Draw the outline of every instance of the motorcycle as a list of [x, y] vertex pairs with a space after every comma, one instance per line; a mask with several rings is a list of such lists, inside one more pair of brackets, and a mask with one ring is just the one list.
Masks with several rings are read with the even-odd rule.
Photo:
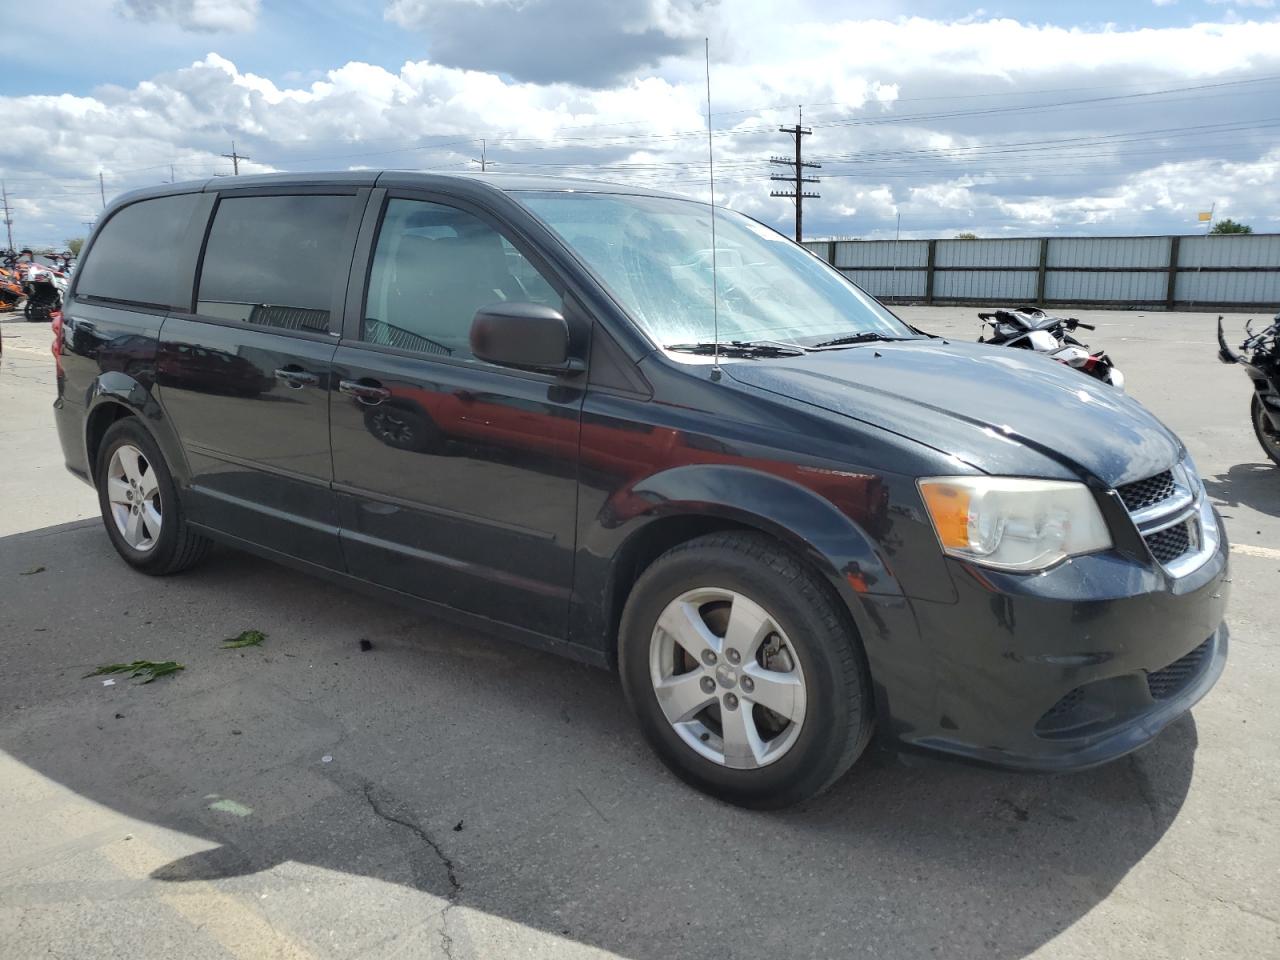
[[66, 276], [55, 268], [29, 261], [22, 264], [22, 289], [26, 299], [24, 315], [28, 322], [49, 321], [54, 313], [61, 309], [63, 298], [68, 288], [68, 282]]
[[1246, 338], [1241, 344], [1238, 353], [1228, 346], [1223, 329], [1222, 316], [1218, 318], [1219, 359], [1223, 364], [1242, 364], [1254, 387], [1250, 413], [1256, 436], [1265, 453], [1275, 464], [1280, 465], [1280, 312], [1263, 331], [1254, 334], [1251, 320], [1246, 325]]
[[10, 312], [16, 310], [17, 305], [24, 295], [21, 279], [17, 271], [4, 267], [0, 267], [0, 312]]
[[1104, 351], [1090, 352], [1090, 348], [1072, 335], [1077, 329], [1093, 331], [1097, 328], [1074, 318], [1055, 317], [1036, 307], [1020, 307], [1012, 309], [1003, 309], [977, 314], [984, 324], [992, 327], [991, 337], [980, 335], [978, 342], [1031, 350], [1049, 357], [1123, 391], [1125, 382], [1123, 374]]

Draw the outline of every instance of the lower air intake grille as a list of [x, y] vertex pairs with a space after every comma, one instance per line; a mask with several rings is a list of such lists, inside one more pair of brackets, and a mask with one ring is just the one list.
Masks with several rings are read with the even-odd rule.
[[1042, 721], [1056, 721], [1073, 713], [1079, 706], [1084, 696], [1084, 689], [1080, 687], [1073, 690], [1066, 695], [1044, 714]]
[[1191, 532], [1188, 527], [1188, 523], [1184, 522], [1146, 537], [1146, 542], [1156, 560], [1163, 564], [1171, 562], [1189, 551], [1192, 545]]
[[1153, 699], [1160, 700], [1172, 697], [1187, 687], [1199, 674], [1207, 661], [1211, 651], [1212, 637], [1183, 657], [1163, 669], [1148, 673], [1147, 678], [1148, 688]]

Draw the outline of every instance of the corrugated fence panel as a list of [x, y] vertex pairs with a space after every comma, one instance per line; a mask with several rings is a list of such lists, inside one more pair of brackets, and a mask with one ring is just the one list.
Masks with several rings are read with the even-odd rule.
[[1280, 272], [1251, 273], [1241, 272], [1215, 272], [1207, 270], [1203, 272], [1185, 272], [1177, 274], [1176, 297], [1178, 301], [1225, 304], [1235, 303], [1246, 304], [1280, 304]]
[[1185, 237], [1180, 242], [1179, 267], [1280, 267], [1280, 235], [1253, 236], [1247, 235], [1227, 235], [1223, 236]]
[[[986, 300], [998, 300], [1021, 303], [1033, 301], [1035, 297], [1036, 271], [976, 271], [944, 271], [935, 273], [934, 284], [934, 296], [939, 299]], [[976, 241], [963, 241], [969, 243]]]
[[939, 267], [961, 266], [966, 267], [1037, 267], [1039, 262], [1039, 239], [1002, 239], [986, 240], [976, 239], [972, 240], [939, 240], [936, 247], [935, 265]]
[[[1157, 305], [1168, 301], [1169, 258], [1174, 237], [1055, 237], [1047, 240], [1044, 299], [1052, 303]], [[1174, 300], [1177, 305], [1213, 304], [1249, 307], [1280, 303], [1280, 235], [1180, 236]], [[1036, 299], [1041, 247], [1040, 237], [978, 240], [936, 239], [932, 295], [939, 301], [1031, 303]], [[876, 241], [835, 241], [836, 265], [872, 294], [888, 298], [925, 300], [928, 283], [928, 240]], [[804, 245], [824, 260], [831, 249], [830, 241], [809, 241]]]
[[895, 297], [923, 299], [926, 291], [926, 271], [921, 269], [893, 270], [862, 270], [852, 269], [842, 271], [847, 277], [873, 296], [895, 298]]
[[1164, 302], [1166, 295], [1167, 273], [1123, 272], [1056, 272], [1051, 270], [1046, 272], [1045, 289], [1046, 300], [1052, 302], [1107, 301], [1128, 301], [1146, 303]]
[[926, 267], [928, 260], [928, 241], [911, 240], [891, 241], [841, 241], [836, 243], [836, 267]]
[[1095, 267], [1158, 268], [1167, 266], [1170, 246], [1170, 237], [1122, 237], [1118, 238], [1052, 238], [1048, 241], [1047, 262], [1048, 267]]

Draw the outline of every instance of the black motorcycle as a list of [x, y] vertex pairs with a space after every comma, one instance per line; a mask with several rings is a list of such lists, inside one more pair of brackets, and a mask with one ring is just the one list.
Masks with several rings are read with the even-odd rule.
[[1256, 435], [1264, 451], [1273, 462], [1280, 466], [1280, 312], [1265, 330], [1254, 334], [1251, 320], [1246, 326], [1246, 338], [1239, 347], [1240, 352], [1233, 351], [1227, 344], [1220, 315], [1218, 322], [1219, 359], [1226, 364], [1242, 364], [1254, 387], [1254, 393], [1251, 403], [1251, 417]]
[[1104, 351], [1090, 352], [1090, 348], [1072, 335], [1078, 328], [1092, 331], [1096, 328], [1075, 318], [1053, 316], [1036, 307], [1019, 307], [1014, 309], [1003, 309], [977, 314], [982, 322], [992, 327], [991, 337], [981, 335], [978, 342], [1031, 350], [1044, 355], [1122, 390], [1125, 382], [1123, 375]]

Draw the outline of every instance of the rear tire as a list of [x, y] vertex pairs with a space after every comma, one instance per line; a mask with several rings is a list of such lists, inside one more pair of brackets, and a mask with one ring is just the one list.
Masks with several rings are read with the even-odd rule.
[[127, 563], [146, 574], [159, 576], [174, 574], [194, 566], [206, 556], [212, 544], [207, 538], [191, 529], [187, 523], [171, 473], [156, 442], [135, 417], [127, 417], [114, 423], [105, 433], [97, 456], [96, 485], [105, 527], [116, 550]]
[[768, 536], [737, 532], [706, 535], [667, 551], [643, 572], [628, 598], [620, 628], [619, 662], [624, 691], [644, 734], [661, 759], [681, 779], [703, 791], [736, 805], [764, 809], [788, 806], [818, 794], [845, 773], [863, 751], [873, 731], [872, 697], [864, 656], [848, 618], [828, 586], [799, 558]]
[[1255, 434], [1264, 451], [1273, 462], [1280, 466], [1280, 431], [1272, 427], [1259, 395], [1255, 393], [1252, 398], [1251, 411]]

